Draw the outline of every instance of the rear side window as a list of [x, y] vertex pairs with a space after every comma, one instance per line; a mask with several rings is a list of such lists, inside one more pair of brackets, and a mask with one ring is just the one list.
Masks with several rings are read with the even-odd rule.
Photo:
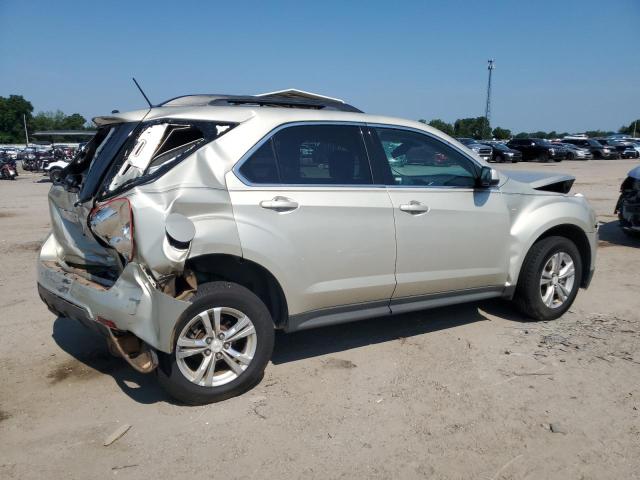
[[289, 185], [349, 185], [372, 184], [372, 177], [366, 152], [359, 127], [344, 125], [301, 125], [286, 128], [278, 132], [255, 152], [240, 168], [240, 174], [253, 183], [275, 183]]
[[142, 182], [154, 178], [167, 170], [206, 143], [215, 139], [231, 128], [231, 125], [204, 122], [174, 121], [170, 120], [145, 123], [140, 125], [128, 139], [111, 163], [109, 171], [102, 185], [102, 196], [108, 196]]

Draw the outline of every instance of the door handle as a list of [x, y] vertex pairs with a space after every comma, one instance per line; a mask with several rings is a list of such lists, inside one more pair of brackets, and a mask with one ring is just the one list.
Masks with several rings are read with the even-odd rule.
[[418, 215], [428, 213], [430, 209], [428, 206], [412, 199], [408, 204], [403, 204], [399, 206], [400, 210], [409, 213], [413, 215]]
[[285, 212], [294, 210], [300, 207], [298, 203], [286, 197], [277, 196], [270, 200], [265, 200], [261, 201], [259, 205], [263, 208], [268, 209], [274, 210], [280, 212]]

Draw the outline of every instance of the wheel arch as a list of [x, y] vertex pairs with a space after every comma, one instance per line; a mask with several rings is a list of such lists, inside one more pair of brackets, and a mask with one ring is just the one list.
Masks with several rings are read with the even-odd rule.
[[553, 236], [558, 236], [566, 238], [572, 241], [576, 246], [580, 255], [582, 264], [582, 277], [580, 280], [580, 286], [586, 288], [589, 284], [591, 265], [593, 260], [591, 248], [588, 236], [584, 229], [578, 225], [571, 223], [559, 223], [559, 224], [548, 226], [541, 229], [534, 237], [534, 238], [526, 247], [523, 254], [519, 257], [515, 272], [512, 283], [506, 288], [505, 295], [508, 298], [512, 298], [515, 292], [525, 260], [534, 245], [545, 238]]
[[272, 273], [264, 267], [253, 261], [229, 254], [205, 254], [189, 258], [185, 263], [185, 267], [193, 271], [199, 283], [214, 281], [226, 281], [236, 283], [249, 289], [264, 302], [272, 317], [276, 329], [284, 328], [288, 320], [288, 309], [286, 297], [280, 283]]
[[544, 232], [534, 241], [532, 245], [545, 238], [556, 236], [564, 237], [572, 241], [576, 246], [580, 254], [582, 266], [582, 277], [580, 280], [580, 286], [585, 288], [589, 280], [592, 258], [590, 244], [587, 236], [584, 230], [575, 224], [568, 224], [564, 223], [550, 228]]

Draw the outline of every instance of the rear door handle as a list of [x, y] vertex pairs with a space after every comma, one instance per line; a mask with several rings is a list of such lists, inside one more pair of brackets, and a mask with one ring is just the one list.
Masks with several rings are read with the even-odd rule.
[[285, 212], [294, 210], [298, 208], [299, 204], [293, 200], [285, 197], [277, 196], [270, 200], [264, 200], [259, 203], [262, 208], [274, 210], [280, 212]]
[[403, 204], [399, 206], [400, 210], [409, 213], [413, 215], [425, 214], [425, 213], [429, 212], [430, 208], [426, 205], [412, 199], [408, 204]]

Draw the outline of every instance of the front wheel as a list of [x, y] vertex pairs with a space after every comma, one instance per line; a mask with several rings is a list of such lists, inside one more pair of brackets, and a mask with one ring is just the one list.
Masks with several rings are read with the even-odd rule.
[[538, 160], [545, 163], [549, 161], [549, 154], [546, 152], [541, 152], [538, 157]]
[[557, 319], [569, 309], [576, 297], [582, 276], [582, 264], [580, 255], [574, 243], [565, 237], [552, 236], [541, 240], [535, 243], [527, 255], [523, 264], [514, 298], [514, 302], [520, 311], [526, 316], [534, 320], [550, 320]]
[[159, 355], [158, 379], [163, 388], [173, 397], [186, 404], [199, 405], [220, 401], [243, 393], [257, 384], [261, 378], [272, 353], [274, 341], [274, 323], [266, 306], [253, 292], [237, 284], [226, 282], [213, 282], [200, 285], [191, 305], [184, 313], [176, 326], [173, 353]]

